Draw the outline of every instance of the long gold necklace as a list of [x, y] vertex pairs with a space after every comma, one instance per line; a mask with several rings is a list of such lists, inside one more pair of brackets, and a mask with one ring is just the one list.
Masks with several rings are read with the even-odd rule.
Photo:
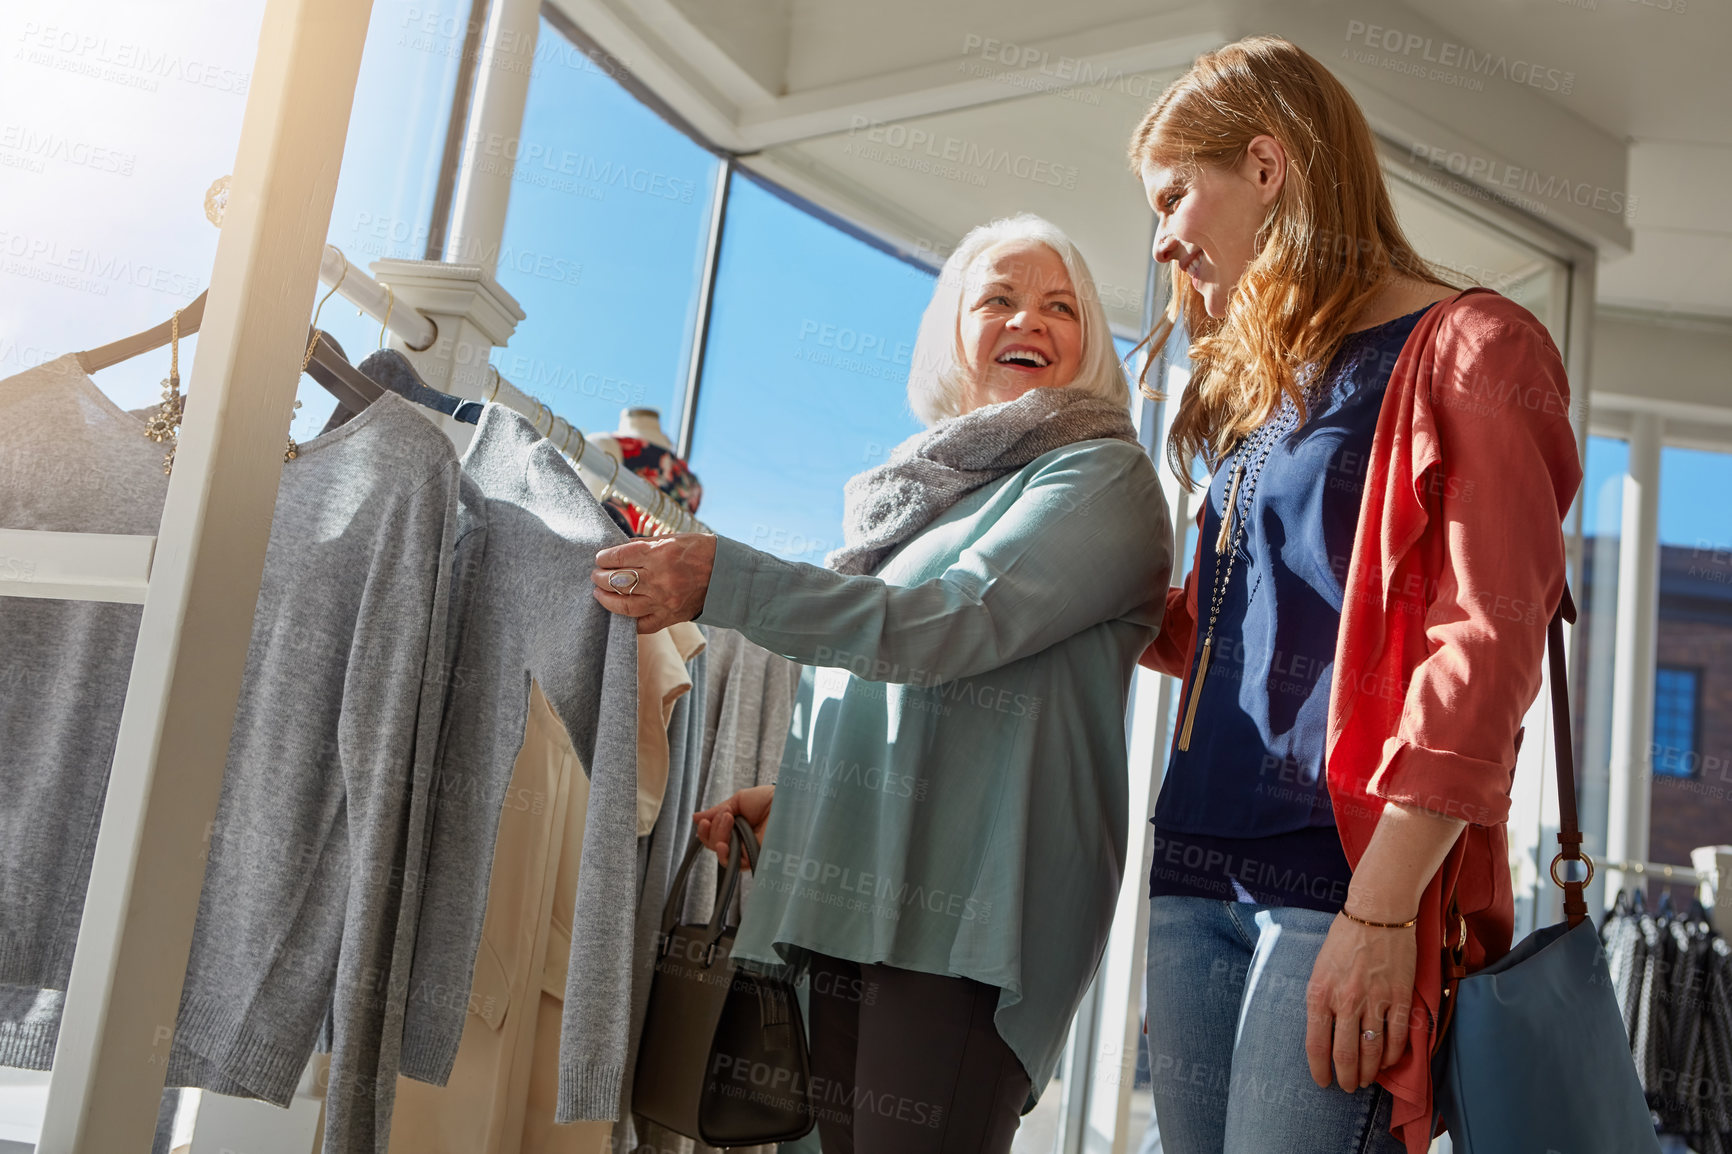
[[[1191, 684], [1178, 742], [1179, 751], [1189, 751], [1198, 700], [1212, 662], [1214, 635], [1240, 547], [1246, 536], [1258, 480], [1274, 445], [1297, 424], [1297, 409], [1288, 408], [1278, 417], [1259, 427], [1235, 452], [1233, 470], [1227, 483], [1220, 528], [1214, 546], [1216, 560], [1212, 585], [1210, 614], [1195, 676]], [[1248, 470], [1246, 465], [1247, 458], [1254, 460]]]
[[[175, 442], [184, 410], [184, 398], [179, 390], [178, 352], [179, 322], [181, 310], [176, 309], [171, 318], [171, 363], [169, 376], [162, 381], [162, 399], [156, 412], [146, 424], [145, 436], [160, 444], [166, 441]], [[171, 472], [176, 445], [171, 443], [163, 461], [163, 470], [166, 475]]]

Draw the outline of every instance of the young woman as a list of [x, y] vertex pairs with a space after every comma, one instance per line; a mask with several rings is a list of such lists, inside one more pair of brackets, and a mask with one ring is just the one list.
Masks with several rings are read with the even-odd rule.
[[1170, 591], [1163, 631], [1143, 663], [1184, 679], [1177, 732], [1154, 816], [1147, 1020], [1160, 1137], [1168, 1153], [1426, 1150], [1433, 1129], [1429, 1064], [1444, 1007], [1446, 937], [1474, 969], [1508, 950], [1514, 917], [1504, 828], [1520, 718], [1538, 691], [1546, 625], [1564, 589], [1562, 518], [1581, 479], [1564, 369], [1548, 333], [1528, 311], [1491, 292], [1450, 288], [1412, 249], [1397, 223], [1364, 117], [1340, 83], [1313, 58], [1285, 40], [1258, 36], [1201, 57], [1151, 108], [1131, 138], [1130, 156], [1159, 220], [1154, 256], [1173, 270], [1173, 313], [1189, 333], [1193, 377], [1177, 402], [1168, 460], [1186, 484], [1197, 457], [1211, 467], [1194, 564], [1184, 586]]

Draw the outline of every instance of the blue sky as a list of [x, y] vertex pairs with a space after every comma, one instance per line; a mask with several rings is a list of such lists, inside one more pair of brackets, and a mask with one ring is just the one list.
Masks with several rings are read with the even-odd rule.
[[[1662, 449], [1661, 466], [1659, 536], [1662, 545], [1732, 549], [1732, 501], [1726, 498], [1732, 491], [1732, 454], [1672, 447]], [[1622, 507], [1622, 474], [1628, 466], [1628, 444], [1621, 439], [1590, 437], [1585, 464], [1583, 530], [1585, 535], [1618, 534]]]

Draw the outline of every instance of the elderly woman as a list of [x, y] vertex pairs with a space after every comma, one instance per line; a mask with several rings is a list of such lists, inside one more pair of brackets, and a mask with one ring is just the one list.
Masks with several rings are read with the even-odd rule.
[[1170, 562], [1169, 522], [1154, 466], [1137, 442], [1104, 313], [1081, 255], [1053, 225], [1027, 214], [972, 230], [946, 263], [919, 331], [909, 385], [910, 405], [929, 427], [847, 486], [845, 544], [824, 569], [783, 561], [724, 538], [686, 534], [604, 550], [594, 577], [598, 600], [649, 632], [688, 618], [732, 629], [803, 664], [811, 708], [791, 736], [772, 813], [770, 789], [747, 790], [697, 817], [699, 836], [721, 853], [737, 812], [761, 831], [763, 852], [734, 956], [810, 969], [812, 1068], [825, 1151], [1008, 1151], [1019, 1115], [1052, 1077], [1070, 1020], [1100, 960], [1123, 874], [1128, 814], [1124, 714], [1134, 666], [1158, 628]]

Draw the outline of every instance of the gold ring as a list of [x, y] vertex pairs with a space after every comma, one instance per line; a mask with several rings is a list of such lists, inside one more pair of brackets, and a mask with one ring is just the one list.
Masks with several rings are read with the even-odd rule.
[[[640, 580], [640, 575], [637, 570], [627, 569], [612, 572], [608, 578], [608, 583], [617, 594], [628, 595], [632, 594]], [[625, 580], [629, 575], [629, 582]]]

